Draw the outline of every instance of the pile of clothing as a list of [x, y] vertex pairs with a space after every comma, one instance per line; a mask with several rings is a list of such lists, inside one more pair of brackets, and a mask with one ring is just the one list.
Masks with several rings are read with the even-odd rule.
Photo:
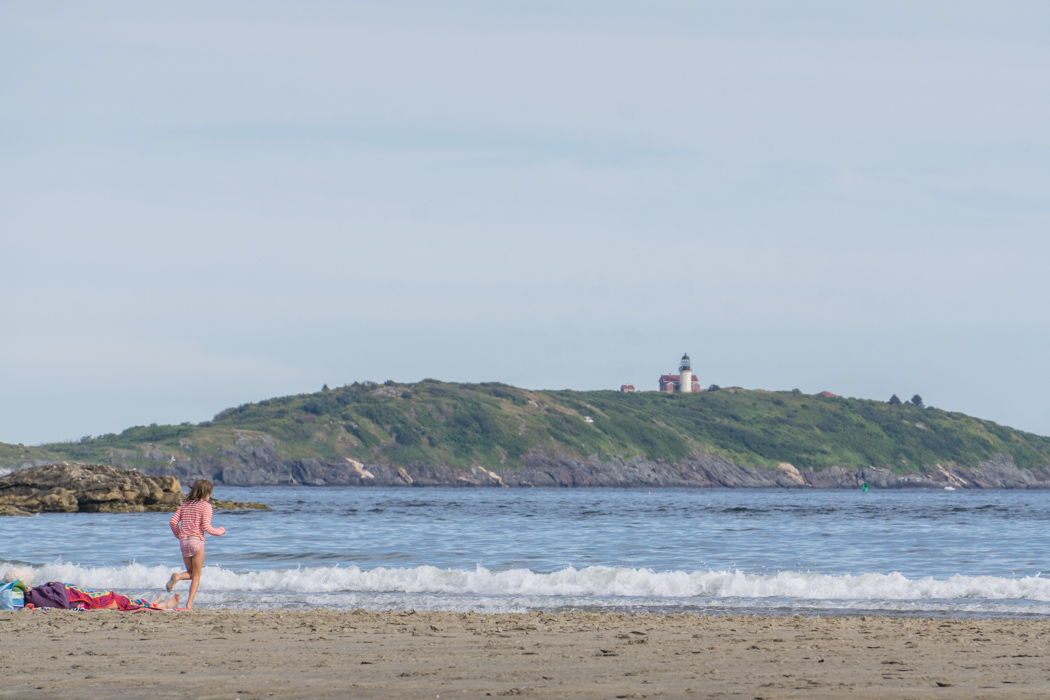
[[162, 609], [152, 603], [142, 599], [134, 599], [111, 590], [96, 591], [82, 588], [76, 585], [59, 582], [49, 582], [42, 585], [32, 586], [32, 571], [13, 569], [7, 572], [4, 577], [5, 583], [0, 586], [0, 610], [7, 610], [49, 608], [83, 610], [90, 609], [115, 609], [123, 611], [154, 610]]

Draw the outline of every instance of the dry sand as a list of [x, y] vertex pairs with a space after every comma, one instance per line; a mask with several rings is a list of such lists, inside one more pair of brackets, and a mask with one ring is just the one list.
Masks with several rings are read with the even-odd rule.
[[0, 697], [127, 697], [346, 697], [475, 698], [520, 695], [591, 698], [690, 697], [791, 698], [854, 697], [869, 698], [1050, 698], [1050, 621], [892, 618], [706, 617], [691, 615], [539, 614], [501, 615], [348, 611], [243, 611], [199, 610], [185, 614], [45, 611], [0, 613]]

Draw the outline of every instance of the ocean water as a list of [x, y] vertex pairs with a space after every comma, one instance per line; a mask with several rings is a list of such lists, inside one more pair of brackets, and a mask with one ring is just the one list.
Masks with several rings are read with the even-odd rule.
[[[911, 614], [965, 616], [1050, 616], [1050, 546], [1050, 491], [983, 491], [636, 490], [303, 488], [218, 489], [216, 497], [265, 502], [274, 510], [215, 514], [215, 523], [227, 527], [227, 536], [208, 539], [206, 567], [197, 606], [235, 608], [355, 608], [473, 610], [484, 612], [598, 610], [648, 612], [799, 614]], [[52, 514], [0, 519], [0, 574], [13, 566], [33, 565], [38, 581], [56, 580], [138, 594], [159, 592], [172, 572], [183, 568], [177, 542], [168, 526], [169, 514]]]

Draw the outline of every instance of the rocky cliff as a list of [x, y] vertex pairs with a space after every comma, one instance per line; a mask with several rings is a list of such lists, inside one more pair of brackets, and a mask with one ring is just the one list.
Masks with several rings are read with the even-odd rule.
[[879, 489], [926, 488], [974, 488], [1035, 489], [1050, 488], [1050, 469], [1019, 469], [1008, 455], [1000, 454], [970, 470], [952, 466], [938, 466], [931, 470], [901, 473], [879, 468], [847, 469], [837, 466], [819, 471], [800, 469], [783, 462], [774, 469], [739, 465], [717, 456], [695, 456], [673, 463], [636, 458], [628, 460], [581, 459], [565, 455], [553, 457], [536, 450], [523, 457], [524, 468], [511, 470], [480, 467], [461, 468], [444, 465], [413, 465], [365, 464], [351, 459], [329, 462], [315, 459], [281, 460], [271, 444], [255, 441], [241, 450], [227, 450], [220, 459], [188, 460], [153, 470], [157, 474], [175, 475], [187, 481], [202, 477], [229, 486], [269, 486], [273, 485], [421, 487], [432, 486], [473, 487], [763, 488], [858, 488], [864, 483]]

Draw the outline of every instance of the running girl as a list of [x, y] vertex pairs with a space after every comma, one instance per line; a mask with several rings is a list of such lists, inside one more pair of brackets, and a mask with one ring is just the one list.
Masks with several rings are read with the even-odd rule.
[[194, 483], [188, 495], [169, 522], [173, 534], [180, 540], [181, 550], [185, 565], [186, 571], [172, 575], [167, 584], [167, 591], [171, 591], [178, 581], [190, 579], [191, 583], [186, 609], [192, 609], [195, 596], [199, 587], [205, 557], [204, 544], [204, 532], [218, 537], [226, 533], [225, 527], [214, 528], [211, 524], [212, 510], [210, 499], [213, 487], [209, 480], [201, 479]]

